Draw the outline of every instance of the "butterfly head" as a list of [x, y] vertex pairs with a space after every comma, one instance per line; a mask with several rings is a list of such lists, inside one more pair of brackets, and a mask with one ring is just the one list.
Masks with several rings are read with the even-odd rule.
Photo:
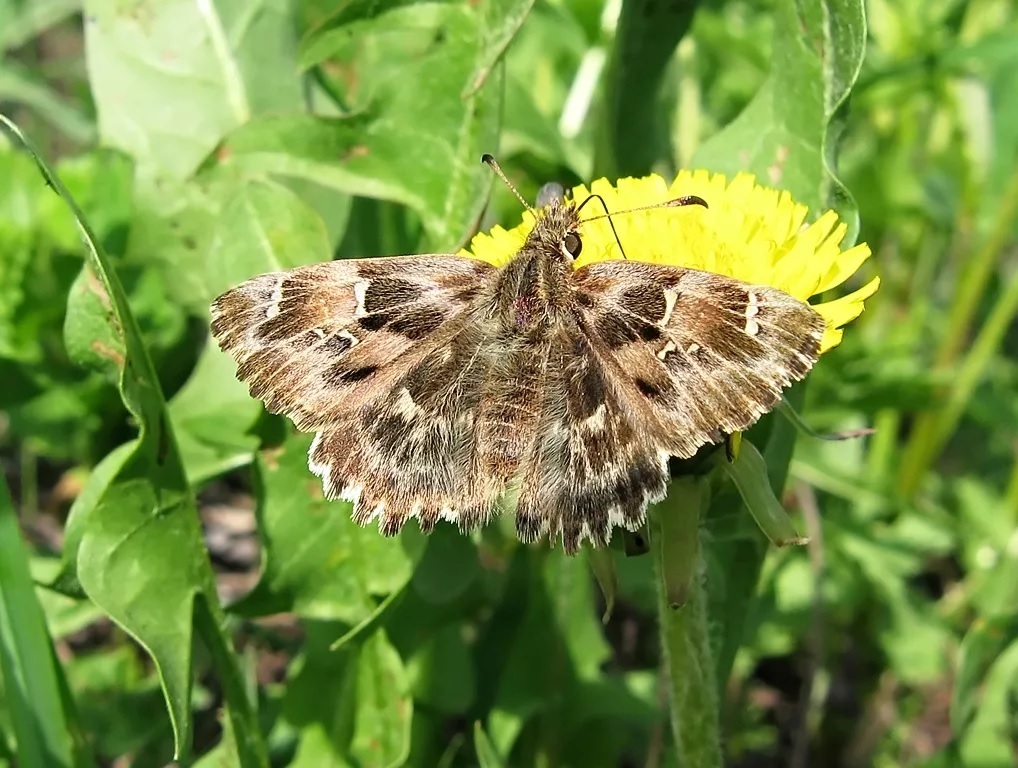
[[573, 202], [560, 198], [554, 198], [548, 205], [536, 212], [536, 223], [528, 238], [528, 244], [545, 254], [558, 254], [569, 266], [580, 255], [583, 245], [579, 230], [580, 221], [576, 206]]

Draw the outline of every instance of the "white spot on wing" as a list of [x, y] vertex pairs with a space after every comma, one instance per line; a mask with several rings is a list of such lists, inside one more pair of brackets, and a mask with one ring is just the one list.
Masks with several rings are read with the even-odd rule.
[[340, 495], [340, 499], [351, 502], [355, 505], [357, 504], [363, 491], [363, 487], [359, 485], [352, 485], [345, 488]]
[[593, 430], [600, 430], [604, 428], [605, 424], [606, 404], [602, 402], [597, 408], [592, 415], [583, 420], [583, 425]]
[[407, 387], [403, 387], [399, 393], [395, 404], [400, 413], [405, 416], [411, 416], [417, 413], [421, 409], [416, 405]]
[[660, 323], [663, 326], [667, 326], [669, 322], [677, 302], [678, 296], [677, 291], [670, 289], [665, 289], [664, 293], [666, 304], [665, 312]]
[[385, 501], [380, 501], [368, 512], [363, 514], [362, 520], [362, 524], [365, 524], [377, 518], [382, 517], [385, 509]]
[[354, 317], [364, 317], [367, 313], [365, 305], [366, 297], [366, 292], [370, 283], [367, 279], [353, 283], [353, 291], [357, 302]]
[[666, 359], [667, 355], [672, 352], [676, 351], [676, 346], [673, 341], [669, 340], [657, 353], [657, 357], [662, 360]]
[[328, 466], [315, 461], [313, 457], [317, 449], [318, 445], [323, 433], [317, 432], [314, 437], [308, 452], [308, 461], [309, 469], [316, 475], [324, 478], [328, 470]]
[[275, 317], [279, 314], [279, 305], [282, 299], [282, 290], [283, 276], [281, 275], [276, 278], [276, 284], [270, 299], [270, 305], [266, 312], [266, 319], [271, 319]]
[[749, 335], [756, 335], [759, 331], [759, 324], [754, 318], [758, 315], [760, 310], [759, 303], [759, 296], [751, 290], [748, 294], [748, 299], [745, 311], [746, 322], [744, 332]]

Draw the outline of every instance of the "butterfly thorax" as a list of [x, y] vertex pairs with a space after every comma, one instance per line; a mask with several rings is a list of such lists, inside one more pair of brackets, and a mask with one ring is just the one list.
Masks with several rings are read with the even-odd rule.
[[568, 281], [573, 270], [572, 261], [579, 252], [579, 238], [576, 231], [578, 219], [574, 203], [556, 201], [537, 213], [537, 221], [520, 251], [501, 271], [495, 293], [499, 318], [506, 333], [536, 340], [543, 337], [564, 318], [569, 317], [570, 291]]

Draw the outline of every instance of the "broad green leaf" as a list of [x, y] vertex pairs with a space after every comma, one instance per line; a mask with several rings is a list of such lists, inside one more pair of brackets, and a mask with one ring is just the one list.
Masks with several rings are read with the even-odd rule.
[[472, 75], [462, 95], [470, 96], [482, 87], [500, 60], [528, 17], [535, 4], [535, 0], [495, 0], [481, 5], [484, 30], [479, 48], [479, 56]]
[[[539, 188], [548, 181], [557, 181], [567, 185], [575, 181], [589, 181], [592, 166], [591, 149], [597, 122], [590, 116], [598, 88], [600, 70], [606, 54], [602, 46], [592, 46], [586, 31], [565, 6], [538, 2], [513, 40], [505, 61], [504, 123], [500, 134], [498, 158], [526, 200], [533, 201]], [[499, 183], [493, 189], [492, 207], [496, 207], [502, 222], [518, 219], [520, 203]], [[536, 161], [538, 165], [523, 178], [512, 166], [517, 157], [525, 169]], [[554, 49], [555, 56], [546, 55]]]
[[91, 746], [98, 759], [106, 761], [121, 755], [151, 750], [163, 757], [172, 745], [172, 735], [157, 677], [134, 647], [126, 644], [71, 658], [64, 664], [69, 685], [77, 700], [83, 727], [91, 739]]
[[458, 623], [450, 623], [432, 635], [428, 641], [418, 646], [413, 656], [407, 658], [407, 673], [414, 699], [441, 712], [452, 714], [465, 714], [474, 702], [476, 691], [475, 672], [465, 638], [464, 627]]
[[170, 403], [169, 411], [178, 439], [178, 448], [190, 485], [196, 487], [216, 476], [250, 463], [259, 444], [259, 438], [251, 432], [262, 411], [260, 404], [249, 396], [246, 387], [236, 380], [236, 364], [213, 344], [208, 343], [187, 383]]
[[[1014, 762], [1014, 724], [1018, 718], [1018, 643], [1012, 642], [987, 669], [983, 680], [981, 694], [973, 717], [959, 737], [958, 751], [960, 756], [956, 764], [967, 766], [1003, 766]], [[967, 725], [963, 720], [959, 725]]]
[[469, 589], [480, 574], [480, 566], [476, 547], [469, 538], [450, 525], [441, 525], [428, 538], [426, 548], [413, 573], [412, 588], [429, 603], [440, 605], [454, 602]]
[[228, 138], [221, 155], [247, 173], [268, 172], [308, 179], [353, 194], [375, 197], [405, 204], [420, 216], [431, 248], [451, 250], [461, 244], [480, 215], [492, 174], [478, 163], [482, 152], [496, 152], [501, 99], [502, 67], [497, 65], [482, 88], [465, 98], [462, 93], [470, 85], [482, 53], [484, 37], [477, 7], [459, 4], [423, 3], [413, 5], [353, 3], [302, 43], [302, 65], [329, 71], [331, 61], [341, 62], [346, 77], [356, 74], [356, 91], [336, 95], [351, 113], [341, 117], [315, 117], [295, 114], [257, 119], [237, 130]]
[[213, 165], [193, 179], [181, 181], [162, 180], [157, 195], [143, 187], [139, 190], [138, 209], [132, 223], [128, 258], [147, 266], [146, 272], [160, 278], [163, 302], [181, 307], [195, 315], [206, 315], [210, 301], [230, 278], [237, 281], [253, 275], [238, 274], [241, 264], [233, 264], [234, 270], [226, 274], [220, 264], [222, 256], [215, 248], [230, 232], [223, 227], [225, 223], [239, 226], [236, 215], [224, 222], [223, 217], [226, 207], [237, 198], [244, 199], [248, 180]]
[[5, 693], [17, 742], [17, 753], [20, 764], [69, 768], [89, 763], [84, 753], [74, 754], [84, 746], [73, 743], [71, 726], [76, 713], [66, 711], [61, 699], [62, 675], [35, 591], [15, 511], [4, 479], [0, 475], [0, 669], [3, 675]]
[[281, 448], [262, 450], [257, 459], [259, 529], [264, 541], [264, 562], [261, 580], [253, 592], [232, 609], [245, 615], [261, 615], [288, 609], [308, 618], [337, 620], [356, 625], [375, 611], [377, 598], [401, 590], [410, 580], [416, 562], [424, 548], [423, 536], [410, 527], [397, 538], [384, 538], [374, 526], [361, 527], [351, 519], [349, 503], [324, 500], [319, 478], [311, 473], [306, 464], [311, 435], [293, 435]]
[[144, 0], [85, 0], [85, 32], [89, 78], [99, 118], [99, 129], [103, 144], [121, 149], [135, 159], [142, 179], [165, 177], [181, 180], [191, 176], [226, 133], [257, 115], [276, 110], [298, 109], [301, 105], [300, 81], [296, 75], [295, 50], [289, 4], [282, 0], [209, 0], [201, 3], [164, 0], [149, 3]]
[[209, 301], [224, 290], [254, 275], [329, 260], [332, 252], [325, 226], [320, 216], [306, 203], [285, 187], [277, 183], [261, 180], [248, 180], [230, 190], [229, 197], [217, 219], [209, 251], [211, 256], [204, 266], [208, 292], [205, 296]]
[[82, 537], [95, 508], [131, 458], [137, 447], [137, 441], [133, 440], [116, 448], [105, 456], [92, 470], [80, 492], [72, 503], [65, 527], [65, 535], [62, 566], [60, 572], [49, 586], [61, 592], [74, 597], [86, 597], [78, 578], [78, 553]]
[[[215, 612], [219, 609], [195, 506], [175, 442], [157, 375], [119, 280], [85, 218], [67, 190], [13, 123], [0, 115], [0, 120], [34, 157], [45, 180], [74, 213], [88, 257], [85, 266], [69, 297], [64, 331], [70, 357], [97, 370], [115, 384], [140, 433], [129, 452], [108, 467], [111, 477], [94, 499], [94, 507], [78, 511], [77, 578], [87, 595], [146, 649], [158, 669], [175, 737], [175, 753], [183, 756], [190, 748], [190, 719], [192, 624], [196, 596], [203, 595]], [[250, 703], [227, 686], [229, 711], [236, 731], [247, 736], [241, 762], [246, 766], [261, 766], [267, 762]], [[226, 641], [213, 635], [218, 627], [206, 621], [205, 642], [213, 648]], [[216, 661], [230, 665], [232, 657], [220, 655]], [[227, 678], [236, 673], [227, 667], [219, 670]]]
[[593, 578], [586, 563], [581, 558], [546, 555], [520, 550], [514, 559], [509, 584], [513, 592], [505, 596], [498, 612], [489, 620], [475, 652], [481, 666], [497, 685], [486, 729], [498, 754], [506, 760], [523, 729], [543, 719], [560, 727], [577, 725], [570, 721], [572, 709], [571, 699], [587, 680], [596, 679], [610, 654], [593, 601]]
[[782, 0], [775, 6], [773, 53], [769, 77], [737, 119], [706, 142], [696, 152], [691, 166], [732, 175], [744, 170], [754, 173], [761, 183], [789, 191], [795, 199], [809, 206], [815, 215], [835, 197], [843, 219], [852, 223], [856, 217], [854, 204], [835, 178], [833, 165], [837, 136], [830, 134], [829, 125], [846, 98], [861, 69], [866, 33], [864, 5], [860, 0], [823, 0], [817, 3]]

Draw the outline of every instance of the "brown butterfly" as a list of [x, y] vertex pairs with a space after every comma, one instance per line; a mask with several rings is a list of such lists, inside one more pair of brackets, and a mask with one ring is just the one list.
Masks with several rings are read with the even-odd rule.
[[575, 553], [584, 538], [605, 546], [616, 524], [634, 531], [644, 523], [647, 505], [665, 496], [668, 456], [690, 457], [702, 446], [749, 427], [779, 400], [782, 388], [803, 377], [817, 360], [825, 323], [815, 309], [781, 291], [702, 271], [629, 260], [604, 261], [573, 269], [583, 243], [577, 204], [557, 197], [541, 210], [524, 245], [504, 267], [453, 255], [422, 255], [328, 262], [257, 276], [224, 293], [212, 304], [212, 331], [220, 346], [239, 363], [238, 375], [271, 412], [288, 415], [300, 430], [316, 433], [309, 455], [310, 469], [322, 478], [326, 497], [352, 500], [354, 520], [363, 525], [377, 518], [382, 533], [393, 536], [412, 517], [426, 533], [442, 518], [468, 530], [488, 522], [502, 496], [515, 497], [517, 531], [522, 541], [561, 535], [566, 552]]

